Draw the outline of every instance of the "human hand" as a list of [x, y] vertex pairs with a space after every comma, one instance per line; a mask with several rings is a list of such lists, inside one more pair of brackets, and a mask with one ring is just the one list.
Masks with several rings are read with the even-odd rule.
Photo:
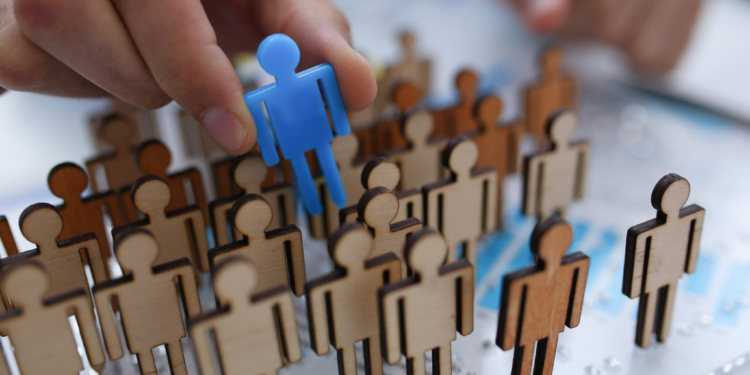
[[688, 43], [703, 0], [511, 0], [520, 10], [528, 25], [534, 30], [540, 32], [556, 32], [573, 37], [598, 39], [609, 43], [625, 52], [634, 66], [642, 71], [660, 73], [667, 72], [676, 66]]
[[155, 109], [173, 100], [204, 125], [223, 150], [235, 155], [247, 152], [256, 143], [256, 130], [243, 98], [242, 86], [227, 56], [239, 51], [254, 51], [265, 36], [283, 32], [296, 41], [301, 50], [300, 70], [328, 61], [334, 67], [347, 111], [357, 111], [366, 108], [374, 99], [377, 88], [374, 74], [365, 59], [351, 48], [348, 23], [342, 14], [326, 0], [204, 0], [79, 0], [0, 0], [0, 93], [6, 90], [22, 91], [69, 97], [93, 97], [113, 95], [140, 108]]

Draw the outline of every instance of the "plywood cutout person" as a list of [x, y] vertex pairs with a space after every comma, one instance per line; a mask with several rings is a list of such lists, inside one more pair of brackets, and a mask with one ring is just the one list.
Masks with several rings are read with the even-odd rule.
[[515, 347], [512, 374], [521, 375], [532, 375], [532, 362], [534, 362], [533, 374], [552, 375], [559, 334], [564, 331], [564, 327], [574, 328], [579, 326], [590, 260], [582, 251], [565, 255], [571, 245], [573, 234], [571, 227], [557, 215], [538, 223], [532, 234], [530, 248], [536, 259], [536, 263], [526, 268], [506, 274], [503, 279], [496, 344], [502, 349], [507, 351]]
[[50, 281], [43, 266], [35, 261], [29, 261], [12, 266], [5, 273], [2, 279], [3, 292], [11, 298], [14, 305], [14, 309], [0, 316], [0, 335], [9, 337], [20, 373], [24, 375], [46, 375], [50, 374], [77, 375], [84, 367], [68, 318], [75, 315], [88, 360], [92, 368], [100, 372], [104, 366], [105, 359], [98, 335], [93, 308], [88, 293], [82, 289], [77, 289], [61, 295], [45, 298], [49, 293]]
[[568, 207], [572, 201], [583, 198], [584, 194], [590, 148], [589, 142], [583, 141], [571, 143], [571, 139], [577, 127], [577, 118], [572, 112], [564, 111], [557, 113], [550, 118], [547, 131], [552, 144], [551, 150], [527, 156], [524, 161], [523, 211], [527, 216], [537, 216], [543, 219], [556, 213], [564, 218]]
[[474, 268], [466, 259], [444, 264], [448, 253], [444, 239], [433, 230], [428, 228], [415, 234], [408, 240], [405, 253], [409, 268], [413, 271], [413, 276], [400, 282], [384, 286], [380, 291], [382, 322], [382, 334], [384, 338], [385, 357], [390, 364], [394, 364], [400, 360], [402, 353], [407, 357], [407, 373], [417, 375], [426, 374], [425, 352], [431, 349], [433, 374], [448, 375], [452, 374], [451, 344], [456, 338], [456, 330], [465, 337], [473, 331]]
[[426, 197], [426, 225], [435, 228], [444, 235], [448, 245], [448, 262], [456, 259], [458, 246], [463, 245], [463, 256], [474, 266], [476, 262], [478, 237], [497, 228], [495, 224], [497, 204], [497, 173], [490, 167], [478, 170], [472, 170], [478, 156], [478, 150], [475, 143], [462, 136], [450, 140], [442, 153], [443, 165], [451, 171], [452, 175], [449, 179], [425, 186], [423, 190]]
[[[235, 183], [233, 171], [238, 161], [245, 157], [247, 154], [235, 157], [228, 157], [217, 160], [211, 163], [211, 169], [213, 181], [215, 185], [217, 199], [239, 195], [241, 188]], [[266, 177], [260, 186], [263, 188], [272, 188], [281, 185], [291, 184], [293, 182], [291, 164], [287, 159], [275, 166], [267, 167]], [[259, 152], [252, 151], [249, 153], [260, 155]]]
[[156, 119], [155, 112], [150, 110], [145, 110], [137, 108], [119, 99], [113, 97], [109, 99], [109, 109], [105, 112], [96, 114], [91, 117], [89, 123], [89, 130], [93, 141], [94, 149], [98, 152], [104, 152], [111, 149], [111, 144], [103, 136], [100, 130], [104, 119], [112, 115], [124, 117], [129, 123], [133, 124], [134, 136], [130, 145], [134, 148], [141, 142], [146, 139], [159, 138], [158, 125]]
[[[381, 122], [372, 129], [375, 146], [374, 149], [374, 154], [382, 154], [390, 150], [404, 148], [408, 146], [408, 142], [402, 132], [402, 122], [407, 118], [407, 113], [411, 110], [418, 104], [420, 97], [416, 86], [408, 82], [401, 82], [392, 89], [392, 100], [398, 110], [398, 114], [395, 118]], [[373, 155], [361, 155], [362, 158]]]
[[53, 167], [48, 176], [48, 184], [52, 193], [63, 200], [63, 204], [57, 207], [64, 223], [63, 230], [57, 240], [63, 241], [89, 233], [93, 233], [97, 238], [102, 257], [106, 261], [111, 256], [109, 238], [105, 225], [105, 219], [103, 209], [107, 212], [114, 226], [123, 225], [124, 221], [117, 196], [111, 191], [95, 194], [85, 197], [80, 196], [88, 185], [88, 177], [82, 168], [72, 163], [63, 163]]
[[159, 248], [156, 238], [144, 229], [131, 229], [117, 238], [115, 248], [117, 258], [123, 270], [124, 277], [93, 286], [93, 293], [104, 339], [110, 358], [115, 361], [124, 355], [111, 307], [114, 303], [119, 310], [124, 332], [124, 339], [130, 352], [137, 356], [141, 374], [157, 374], [151, 349], [165, 344], [168, 355], [171, 373], [175, 375], [187, 375], [182, 347], [180, 339], [186, 336], [179, 298], [181, 294], [186, 319], [195, 318], [201, 314], [201, 310], [194, 273], [194, 268], [186, 258], [159, 265], [155, 262], [159, 256]]
[[[224, 302], [220, 309], [189, 321], [189, 327], [202, 375], [216, 375], [219, 367], [224, 375], [272, 375], [289, 363], [296, 362], [302, 358], [293, 302], [287, 288], [282, 286], [266, 290], [258, 289], [258, 270], [246, 257], [234, 256], [219, 263], [213, 272], [213, 284], [218, 298]], [[210, 338], [213, 334], [214, 344]]]
[[636, 344], [643, 348], [650, 347], [653, 332], [659, 342], [664, 342], [669, 335], [677, 283], [683, 273], [693, 273], [697, 265], [700, 242], [705, 213], [703, 208], [694, 204], [683, 208], [690, 194], [690, 186], [687, 180], [680, 176], [672, 173], [661, 178], [654, 188], [651, 199], [652, 205], [657, 211], [656, 218], [632, 227], [627, 232], [623, 287], [623, 293], [630, 298], [640, 298], [636, 331]]
[[[160, 177], [168, 184], [173, 196], [166, 210], [171, 211], [189, 206], [189, 195], [185, 183], [189, 184], [192, 189], [192, 203], [198, 206], [204, 216], [204, 224], [210, 223], [202, 176], [199, 170], [195, 168], [190, 168], [179, 172], [168, 174], [167, 169], [171, 163], [171, 154], [168, 148], [161, 142], [157, 140], [150, 140], [141, 144], [137, 150], [137, 162], [144, 175], [155, 175]], [[137, 211], [128, 198], [131, 189], [127, 188], [120, 191], [120, 198], [129, 221], [132, 222], [138, 219]]]
[[[391, 191], [396, 191], [401, 178], [401, 174], [397, 164], [385, 157], [378, 157], [368, 162], [362, 172], [362, 186], [369, 190], [378, 187], [383, 187]], [[420, 190], [414, 188], [397, 192], [395, 194], [398, 199], [398, 212], [396, 216], [393, 220], [399, 222], [411, 218], [423, 219], [423, 198]], [[341, 223], [358, 222], [362, 222], [358, 214], [357, 205], [351, 205], [341, 210], [339, 214]]]
[[496, 229], [500, 229], [502, 225], [503, 209], [503, 182], [506, 176], [518, 171], [521, 138], [524, 132], [524, 125], [521, 121], [501, 126], [497, 126], [503, 107], [502, 99], [494, 95], [488, 95], [479, 100], [475, 108], [475, 114], [480, 126], [479, 131], [471, 135], [471, 139], [476, 143], [479, 151], [477, 162], [475, 168], [479, 169], [487, 167], [494, 168], [498, 176], [496, 204], [497, 202], [496, 217]]
[[289, 225], [296, 224], [296, 205], [293, 186], [288, 183], [281, 183], [271, 187], [263, 188], [262, 185], [268, 172], [268, 168], [259, 154], [250, 153], [236, 159], [233, 169], [233, 178], [235, 182], [242, 190], [240, 195], [236, 195], [226, 198], [219, 199], [209, 203], [209, 209], [217, 247], [230, 243], [232, 239], [241, 239], [241, 234], [236, 231], [230, 232], [229, 212], [236, 201], [243, 196], [249, 194], [257, 194], [263, 196], [272, 208], [273, 218], [269, 228], [274, 229]]
[[430, 140], [430, 134], [433, 133], [434, 123], [432, 115], [426, 111], [420, 111], [410, 115], [403, 124], [403, 132], [409, 143], [407, 149], [395, 151], [385, 154], [397, 163], [401, 170], [400, 190], [405, 191], [411, 189], [420, 189], [424, 186], [439, 181], [443, 176], [440, 154], [446, 143], [446, 138]]
[[539, 81], [527, 89], [525, 93], [525, 117], [527, 132], [535, 138], [539, 150], [548, 147], [550, 140], [545, 130], [547, 120], [556, 112], [562, 110], [576, 110], [577, 82], [575, 77], [566, 74], [562, 71], [563, 65], [563, 51], [558, 47], [553, 46], [544, 50], [541, 55], [540, 64], [541, 76]]
[[476, 73], [468, 68], [459, 72], [455, 79], [455, 85], [459, 95], [459, 102], [452, 107], [434, 112], [435, 128], [433, 133], [433, 137], [452, 137], [476, 131], [478, 128], [478, 124], [474, 116], [473, 111], [477, 98], [477, 88], [479, 83], [479, 79]]
[[[136, 148], [132, 145], [138, 141], [138, 132], [137, 125], [118, 113], [104, 117], [101, 121], [101, 127], [99, 131], [102, 139], [111, 145], [113, 149], [94, 158], [86, 161], [86, 168], [91, 180], [91, 184], [93, 192], [102, 192], [106, 190], [118, 191], [119, 189], [130, 185], [143, 174], [136, 161]], [[97, 169], [100, 165], [104, 169], [107, 189], [103, 189], [102, 185], [97, 179]]]
[[195, 205], [172, 211], [166, 210], [172, 198], [170, 187], [162, 178], [152, 175], [148, 175], [138, 179], [132, 188], [131, 198], [134, 206], [147, 217], [125, 226], [117, 227], [112, 230], [114, 239], [130, 228], [143, 228], [149, 230], [158, 241], [160, 250], [155, 264], [161, 264], [187, 257], [196, 268], [202, 272], [208, 272], [208, 247], [207, 236], [201, 210]]
[[380, 321], [378, 291], [385, 284], [400, 281], [400, 260], [392, 252], [372, 257], [373, 239], [367, 230], [356, 224], [349, 223], [340, 227], [330, 240], [329, 252], [337, 267], [333, 272], [311, 281], [307, 285], [308, 320], [310, 325], [311, 346], [318, 355], [326, 355], [329, 350], [329, 342], [337, 349], [339, 368], [339, 375], [357, 375], [357, 367], [355, 355], [355, 343], [363, 341], [366, 373], [370, 375], [383, 375], [381, 350]]
[[215, 248], [209, 251], [209, 264], [216, 265], [224, 259], [240, 254], [248, 258], [258, 267], [258, 290], [267, 290], [280, 286], [289, 287], [298, 296], [303, 296], [306, 277], [303, 248], [301, 231], [294, 224], [272, 230], [267, 230], [273, 220], [273, 212], [270, 205], [262, 196], [255, 194], [250, 194], [242, 197], [235, 202], [230, 213], [230, 220], [234, 228], [243, 236], [235, 242]]

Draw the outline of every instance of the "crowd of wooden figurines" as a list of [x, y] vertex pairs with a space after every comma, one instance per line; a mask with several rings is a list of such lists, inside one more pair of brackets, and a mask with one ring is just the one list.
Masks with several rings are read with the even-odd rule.
[[[118, 103], [113, 113], [92, 119], [100, 155], [88, 161], [85, 169], [72, 163], [59, 164], [48, 175], [49, 190], [64, 201], [57, 207], [43, 202], [29, 206], [19, 218], [21, 233], [38, 248], [19, 253], [6, 220], [0, 221], [0, 234], [9, 257], [0, 260], [2, 296], [6, 313], [0, 317], [0, 334], [9, 337], [21, 375], [75, 374], [84, 368], [67, 318], [75, 315], [90, 366], [101, 371], [107, 354], [112, 361], [124, 356], [123, 343], [136, 358], [142, 374], [157, 374], [151, 349], [165, 344], [172, 374], [187, 374], [181, 341], [189, 332], [202, 374], [270, 374], [302, 357], [292, 294], [306, 297], [311, 347], [319, 356], [328, 353], [331, 344], [337, 351], [339, 374], [356, 375], [355, 343], [363, 341], [367, 374], [383, 374], [383, 359], [393, 364], [405, 356], [410, 375], [426, 373], [425, 352], [431, 351], [433, 374], [451, 374], [451, 341], [473, 332], [474, 272], [479, 237], [501, 228], [503, 178], [524, 168], [524, 213], [541, 219], [531, 236], [531, 249], [537, 260], [533, 266], [504, 275], [496, 345], [507, 351], [515, 347], [513, 374], [551, 374], [559, 332], [579, 324], [590, 259], [581, 252], [566, 255], [574, 234], [563, 218], [570, 203], [584, 194], [589, 144], [570, 142], [576, 129], [575, 80], [561, 71], [562, 55], [555, 47], [542, 52], [541, 79], [526, 91], [524, 120], [499, 125], [503, 102], [495, 95], [476, 97], [477, 75], [468, 69], [457, 74], [456, 83], [461, 99], [454, 106], [437, 110], [420, 107], [420, 98], [429, 92], [430, 62], [414, 53], [414, 37], [403, 35], [404, 60], [388, 69], [380, 80], [379, 96], [369, 110], [353, 115], [354, 134], [336, 139], [332, 145], [349, 200], [343, 210], [326, 200], [325, 180], [317, 179], [326, 212], [309, 220], [311, 236], [328, 239], [329, 254], [337, 267], [328, 275], [307, 281], [290, 166], [267, 167], [256, 152], [228, 159], [192, 119], [184, 117], [185, 149], [211, 163], [213, 185], [206, 189], [198, 168], [169, 174], [170, 150], [158, 140], [141, 140], [157, 135], [150, 114]], [[636, 343], [648, 348], [653, 331], [659, 341], [667, 339], [677, 280], [696, 266], [704, 209], [694, 205], [683, 208], [689, 193], [688, 181], [671, 173], [658, 182], [651, 197], [657, 218], [632, 227], [628, 233], [623, 291], [630, 298], [640, 297]], [[198, 296], [200, 274], [210, 272], [217, 308], [203, 313]], [[520, 141], [525, 132], [532, 136], [540, 152], [520, 159]], [[113, 279], [108, 266], [112, 248], [124, 276]], [[90, 289], [84, 267], [88, 265], [94, 284]], [[105, 217], [113, 224], [111, 247]], [[397, 110], [396, 116], [381, 118], [388, 108]], [[207, 190], [218, 198], [207, 203]], [[96, 315], [105, 345], [100, 344]], [[90, 183], [93, 194], [81, 196]], [[0, 364], [0, 375], [9, 367]]]

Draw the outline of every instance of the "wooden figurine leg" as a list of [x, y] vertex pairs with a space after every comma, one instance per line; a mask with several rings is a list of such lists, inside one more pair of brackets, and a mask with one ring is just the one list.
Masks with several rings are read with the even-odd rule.
[[383, 359], [381, 353], [381, 344], [379, 336], [376, 336], [363, 340], [363, 347], [365, 362], [366, 375], [383, 375]]
[[407, 375], [426, 375], [425, 360], [425, 354], [418, 354], [417, 356], [407, 359]]
[[339, 375], [356, 375], [357, 373], [356, 354], [354, 345], [351, 345], [350, 347], [338, 349], [338, 353], [337, 357], [338, 361]]
[[557, 335], [538, 341], [536, 351], [536, 357], [534, 365], [534, 375], [552, 375], [552, 374], [557, 347]]
[[511, 373], [511, 375], [531, 375], [532, 365], [533, 361], [534, 351], [533, 345], [527, 346], [517, 346], [514, 351], [513, 363]]
[[432, 370], [433, 375], [452, 375], [452, 367], [451, 348], [450, 343], [448, 345], [442, 346], [433, 350], [432, 352], [433, 372]]
[[637, 324], [636, 329], [636, 344], [643, 348], [647, 348], [650, 346], [654, 329], [654, 324], [655, 318], [657, 297], [658, 293], [645, 293], [640, 296]]
[[673, 308], [677, 287], [677, 283], [673, 283], [661, 288], [660, 293], [658, 315], [656, 318], [656, 327], [655, 331], [657, 336], [657, 341], [664, 342], [668, 337], [670, 332]]
[[187, 375], [187, 373], [184, 356], [181, 343], [178, 339], [177, 341], [170, 343], [166, 344], [167, 353], [171, 370], [173, 375]]
[[142, 375], [157, 375], [157, 371], [154, 359], [152, 354], [150, 351], [146, 353], [137, 353], [137, 358], [141, 374]]

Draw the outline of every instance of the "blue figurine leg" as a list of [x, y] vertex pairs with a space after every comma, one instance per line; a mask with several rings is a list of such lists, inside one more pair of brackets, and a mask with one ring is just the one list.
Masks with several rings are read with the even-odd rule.
[[346, 207], [347, 197], [341, 179], [331, 148], [329, 144], [324, 145], [315, 149], [319, 164], [321, 168], [326, 181], [327, 189], [334, 203], [340, 208]]
[[295, 177], [299, 192], [306, 207], [309, 213], [314, 216], [321, 214], [323, 209], [316, 187], [304, 154], [302, 153], [291, 157], [292, 166], [295, 173]]

